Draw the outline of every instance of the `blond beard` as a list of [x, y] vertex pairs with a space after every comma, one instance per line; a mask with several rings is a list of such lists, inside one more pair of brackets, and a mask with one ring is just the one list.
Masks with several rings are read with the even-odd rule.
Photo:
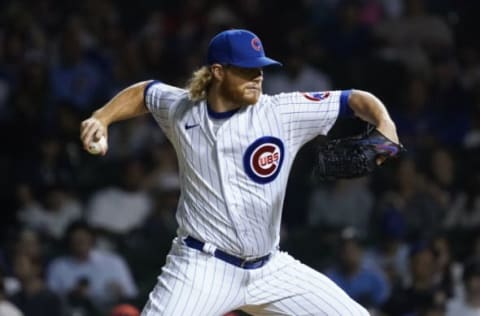
[[253, 97], [246, 96], [244, 91], [230, 85], [224, 81], [220, 85], [218, 90], [220, 94], [224, 99], [236, 104], [240, 107], [250, 105], [257, 103], [261, 93], [257, 96], [251, 96]]

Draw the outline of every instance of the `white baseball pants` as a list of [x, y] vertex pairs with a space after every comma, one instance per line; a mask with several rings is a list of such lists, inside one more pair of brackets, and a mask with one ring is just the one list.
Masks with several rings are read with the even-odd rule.
[[351, 298], [333, 282], [325, 276], [296, 260], [287, 253], [279, 251], [275, 252], [268, 263], [261, 268], [250, 270], [246, 270], [216, 258], [211, 255], [184, 245], [182, 241], [177, 238], [174, 242], [158, 280], [157, 284], [149, 296], [149, 299], [140, 316], [179, 316], [188, 315], [209, 316], [224, 315], [230, 311], [240, 309], [252, 315], [317, 315], [340, 316], [369, 316], [368, 312]]

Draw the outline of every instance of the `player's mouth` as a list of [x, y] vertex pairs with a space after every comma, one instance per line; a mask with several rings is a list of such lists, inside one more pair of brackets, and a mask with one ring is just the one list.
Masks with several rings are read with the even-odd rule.
[[246, 88], [247, 91], [261, 92], [261, 88], [257, 86], [249, 86], [247, 87]]

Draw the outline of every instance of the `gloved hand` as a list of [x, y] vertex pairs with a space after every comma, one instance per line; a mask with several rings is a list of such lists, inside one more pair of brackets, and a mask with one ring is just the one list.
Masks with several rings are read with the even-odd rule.
[[371, 128], [366, 133], [352, 137], [335, 139], [328, 141], [319, 148], [318, 157], [318, 163], [314, 170], [314, 179], [320, 181], [361, 177], [370, 174], [380, 166], [379, 161], [383, 162], [398, 157], [402, 152], [406, 151], [402, 144], [395, 143], [387, 138], [375, 128]]

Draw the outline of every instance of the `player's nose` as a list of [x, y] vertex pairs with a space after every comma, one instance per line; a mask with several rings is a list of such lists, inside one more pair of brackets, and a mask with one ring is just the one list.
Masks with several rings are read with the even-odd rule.
[[253, 72], [253, 80], [258, 81], [262, 81], [263, 79], [263, 69], [261, 68], [255, 68]]

